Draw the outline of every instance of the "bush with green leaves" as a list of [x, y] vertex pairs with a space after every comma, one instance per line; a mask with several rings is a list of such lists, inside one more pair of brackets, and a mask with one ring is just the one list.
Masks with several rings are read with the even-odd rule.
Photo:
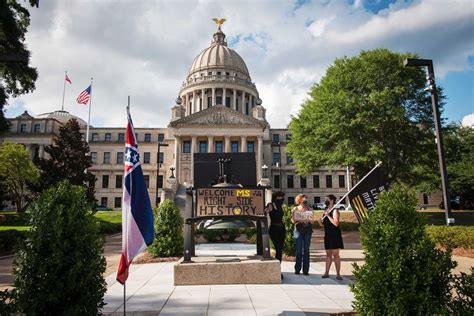
[[426, 231], [429, 237], [437, 244], [442, 247], [447, 248], [456, 248], [460, 247], [468, 249], [474, 248], [474, 227], [470, 226], [435, 226], [431, 225], [426, 227]]
[[474, 315], [474, 268], [471, 266], [471, 273], [469, 274], [462, 272], [459, 276], [455, 276], [453, 282], [453, 290], [454, 294], [450, 303], [449, 304], [449, 314], [454, 315]]
[[99, 233], [99, 226], [93, 214], [92, 205], [88, 202], [85, 189], [81, 186], [72, 185], [64, 180], [57, 185], [46, 190], [28, 209], [31, 228], [26, 234], [26, 241], [21, 243], [14, 263], [15, 285], [16, 290], [15, 301], [19, 312], [29, 315], [96, 315], [100, 308], [104, 306], [103, 297], [106, 291], [106, 283], [103, 276], [106, 268], [106, 261], [102, 253], [104, 245], [104, 240]]
[[283, 217], [283, 221], [286, 229], [285, 240], [283, 247], [283, 253], [288, 256], [294, 256], [295, 254], [295, 242], [293, 236], [294, 227], [294, 223], [291, 221], [292, 217], [291, 210], [292, 206], [287, 205], [283, 205], [284, 216]]
[[148, 252], [156, 257], [169, 257], [183, 254], [183, 219], [181, 216], [180, 211], [173, 201], [166, 199], [153, 210], [154, 214], [155, 228], [155, 236], [153, 244], [148, 247]]
[[365, 264], [361, 266], [354, 264], [354, 271], [355, 283], [352, 287], [355, 299], [353, 304], [356, 311], [364, 315], [422, 315], [445, 314], [447, 306], [451, 298], [450, 283], [452, 276], [450, 270], [455, 267], [456, 263], [452, 261], [450, 251], [444, 252], [436, 248], [434, 242], [426, 235], [422, 217], [416, 212], [416, 198], [414, 192], [400, 186], [395, 186], [389, 191], [381, 194], [376, 206], [370, 217], [360, 228], [362, 245], [365, 257]]

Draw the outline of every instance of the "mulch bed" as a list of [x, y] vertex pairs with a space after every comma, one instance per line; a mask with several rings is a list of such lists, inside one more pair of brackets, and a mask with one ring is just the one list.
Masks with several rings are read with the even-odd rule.
[[134, 263], [139, 264], [157, 263], [168, 262], [173, 262], [177, 261], [181, 258], [179, 257], [153, 257], [150, 253], [146, 252], [145, 253], [134, 260]]

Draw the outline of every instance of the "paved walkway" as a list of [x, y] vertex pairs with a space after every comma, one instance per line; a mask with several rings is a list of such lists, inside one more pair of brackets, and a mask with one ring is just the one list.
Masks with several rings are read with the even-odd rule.
[[[283, 262], [282, 267], [284, 278], [282, 284], [272, 285], [217, 285], [195, 286], [173, 286], [173, 267], [175, 263], [138, 264], [132, 265], [129, 278], [127, 282], [127, 311], [136, 315], [286, 315], [305, 315], [305, 313], [326, 313], [350, 312], [353, 296], [349, 288], [349, 280], [338, 281], [333, 278], [327, 279], [321, 278], [324, 268], [321, 263], [311, 263], [309, 276], [299, 275], [294, 275], [293, 262]], [[255, 246], [246, 244], [203, 244], [197, 246], [196, 251], [197, 255], [213, 255], [232, 254], [236, 251], [241, 255], [252, 255], [255, 251]], [[121, 315], [123, 308], [123, 287], [115, 281], [115, 274], [107, 277], [108, 289], [105, 299], [107, 305], [102, 311], [111, 315]]]

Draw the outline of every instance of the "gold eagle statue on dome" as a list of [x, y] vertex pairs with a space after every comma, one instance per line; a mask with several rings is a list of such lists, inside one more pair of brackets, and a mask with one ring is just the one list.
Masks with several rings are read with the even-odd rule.
[[215, 22], [218, 27], [218, 31], [219, 30], [221, 29], [221, 25], [227, 20], [223, 18], [220, 19], [216, 18], [211, 19]]

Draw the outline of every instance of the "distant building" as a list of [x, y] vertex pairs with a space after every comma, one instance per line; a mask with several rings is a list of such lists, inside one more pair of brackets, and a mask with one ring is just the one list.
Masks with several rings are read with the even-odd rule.
[[[151, 200], [155, 201], [155, 196], [161, 196], [161, 189], [168, 188], [175, 192], [181, 187], [193, 184], [193, 152], [255, 152], [257, 167], [257, 179], [261, 179], [264, 165], [268, 166], [267, 174], [274, 189], [280, 189], [286, 193], [286, 202], [292, 204], [296, 195], [303, 192], [315, 203], [323, 202], [326, 194], [333, 194], [337, 197], [341, 197], [348, 191], [348, 183], [355, 183], [351, 175], [348, 182], [346, 168], [321, 168], [304, 177], [296, 175], [293, 160], [286, 151], [286, 145], [291, 138], [287, 128], [272, 129], [266, 119], [266, 110], [263, 106], [256, 85], [252, 82], [250, 74], [244, 61], [239, 54], [227, 46], [226, 35], [219, 29], [213, 36], [210, 46], [205, 49], [193, 60], [188, 74], [180, 88], [175, 105], [171, 107], [171, 118], [167, 127], [157, 128], [136, 128], [143, 169]], [[98, 203], [113, 208], [120, 208], [122, 199], [123, 164], [125, 128], [90, 127], [89, 143], [93, 164], [91, 170], [97, 178], [95, 186]], [[61, 125], [73, 117], [78, 120], [85, 134], [86, 122], [64, 111], [57, 111], [33, 117], [26, 112], [15, 118], [10, 118], [10, 130], [0, 140], [24, 144], [30, 151], [32, 157], [45, 157], [44, 147], [51, 144]], [[440, 201], [427, 196], [420, 196], [420, 204], [437, 205]], [[171, 174], [170, 167], [174, 168], [175, 182], [169, 181]], [[157, 180], [157, 170], [159, 166], [159, 176]], [[161, 148], [158, 154], [158, 142]]]
[[471, 113], [471, 114], [464, 116], [461, 122], [461, 125], [464, 127], [469, 127], [474, 128], [474, 113]]

